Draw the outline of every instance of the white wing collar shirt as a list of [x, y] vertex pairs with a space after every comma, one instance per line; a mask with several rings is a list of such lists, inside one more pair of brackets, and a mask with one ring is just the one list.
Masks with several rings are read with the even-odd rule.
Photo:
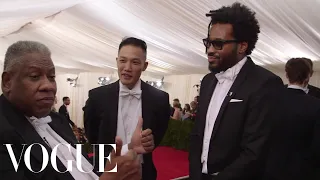
[[208, 172], [207, 165], [207, 161], [210, 142], [211, 137], [214, 125], [222, 104], [237, 76], [243, 66], [247, 60], [247, 57], [245, 57], [235, 65], [232, 67], [223, 72], [218, 73], [215, 75], [218, 81], [211, 98], [206, 117], [206, 122], [203, 141], [203, 145], [201, 159], [202, 165], [203, 163], [202, 169], [202, 173], [208, 174], [206, 173]]
[[[79, 180], [98, 180], [99, 178], [93, 171], [92, 173], [93, 167], [89, 162], [88, 162], [86, 158], [82, 156], [81, 162], [82, 166], [82, 169], [84, 172], [79, 171], [76, 164], [76, 150], [72, 145], [69, 150], [67, 146], [61, 145], [57, 148], [57, 156], [64, 166], [67, 167], [67, 162], [68, 160], [72, 160], [72, 170], [70, 173], [73, 177], [74, 179]], [[32, 117], [27, 117], [27, 118], [32, 125], [40, 136], [45, 142], [49, 147], [53, 148], [58, 144], [69, 144], [48, 125], [52, 120], [50, 116], [45, 116], [47, 117], [36, 119], [38, 118]], [[88, 173], [83, 173], [85, 172], [90, 172]]]
[[[139, 117], [142, 117], [141, 94], [142, 94], [141, 85], [141, 80], [138, 80], [138, 81], [135, 85], [131, 90], [126, 86], [121, 83], [121, 81], [119, 81], [119, 98], [118, 111], [117, 132], [117, 136], [121, 137], [123, 144], [125, 144], [122, 148], [121, 155], [125, 154], [128, 150], [128, 145], [131, 141], [132, 135], [135, 130], [138, 123]], [[142, 156], [140, 156], [141, 161], [142, 163]]]

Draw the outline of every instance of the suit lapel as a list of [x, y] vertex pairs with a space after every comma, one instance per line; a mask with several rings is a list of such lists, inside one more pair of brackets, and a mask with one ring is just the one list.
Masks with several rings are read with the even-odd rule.
[[152, 101], [151, 103], [152, 97], [152, 96], [149, 90], [151, 90], [150, 89], [149, 85], [142, 81], [141, 82], [141, 88], [142, 92], [141, 97], [141, 107], [142, 111], [143, 125], [143, 129], [152, 128], [154, 127], [151, 127], [152, 111], [151, 106], [152, 108]]
[[254, 66], [255, 65], [249, 57], [246, 58], [248, 58], [246, 62], [241, 69], [234, 82], [229, 91], [222, 104], [219, 112], [215, 122], [214, 127], [212, 134], [212, 138], [210, 139], [214, 139], [213, 138], [217, 132], [217, 131], [222, 120], [223, 115], [226, 108], [230, 101], [235, 95], [244, 82], [247, 76], [248, 72], [252, 71], [251, 70]]
[[110, 117], [109, 128], [111, 131], [110, 137], [113, 137], [113, 139], [116, 137], [117, 133], [118, 112], [119, 98], [119, 88], [120, 88], [119, 84], [119, 80], [117, 81], [111, 85], [110, 94], [108, 91], [107, 94], [108, 98], [106, 99], [110, 100], [106, 102], [109, 104], [105, 106], [108, 108], [106, 111], [108, 114], [105, 115]]
[[[1, 96], [1, 103], [3, 112], [6, 118], [11, 125], [15, 128], [17, 132], [21, 137], [27, 145], [25, 146], [24, 150], [30, 145], [35, 143], [39, 143], [44, 146], [47, 150], [50, 155], [51, 153], [51, 149], [43, 140], [39, 135], [31, 124], [25, 116], [18, 110], [2, 95]], [[32, 148], [31, 155], [33, 156], [40, 162], [42, 162], [42, 151], [40, 147], [35, 146]]]
[[206, 122], [206, 117], [209, 105], [214, 91], [217, 83], [217, 78], [216, 78], [214, 73], [211, 73], [209, 79], [208, 85], [205, 89], [201, 90], [204, 91], [204, 98], [200, 99], [201, 103], [200, 102], [201, 110], [205, 111], [202, 113], [201, 114], [200, 120], [202, 120], [199, 127], [198, 131], [201, 137], [203, 136]]

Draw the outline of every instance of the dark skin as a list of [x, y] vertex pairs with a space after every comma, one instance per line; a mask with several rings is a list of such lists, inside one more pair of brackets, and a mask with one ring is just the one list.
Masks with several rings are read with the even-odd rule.
[[[40, 118], [48, 115], [50, 112], [55, 100], [55, 96], [57, 88], [55, 80], [55, 68], [50, 56], [43, 55], [38, 53], [31, 53], [23, 55], [18, 64], [14, 65], [11, 70], [2, 74], [2, 89], [5, 96], [8, 100], [27, 116], [33, 116]], [[118, 169], [118, 173], [103, 173], [99, 179], [100, 180], [141, 180], [140, 165], [136, 157], [136, 153], [129, 151], [125, 156], [120, 156], [122, 144], [117, 143], [117, 154], [113, 153], [112, 158], [112, 166], [108, 165], [105, 167], [105, 171], [112, 169], [117, 163]]]
[[38, 118], [46, 116], [50, 113], [50, 110], [54, 103], [57, 88], [55, 80], [55, 68], [53, 63], [50, 57], [48, 56], [37, 53], [29, 53], [21, 57], [20, 63], [16, 64], [9, 72], [4, 72], [2, 75], [2, 89], [7, 99], [12, 103], [27, 116], [34, 116]]
[[70, 98], [67, 98], [63, 103], [66, 105], [70, 105]]
[[[232, 67], [236, 64], [246, 56], [246, 50], [248, 46], [247, 42], [241, 42], [239, 43], [228, 43], [224, 44], [222, 49], [220, 50], [216, 50], [212, 45], [207, 49], [207, 53], [209, 62], [209, 70], [213, 72], [218, 72], [227, 70], [227, 69]], [[231, 24], [213, 24], [210, 30], [209, 37], [210, 40], [236, 40], [233, 36], [233, 28]]]

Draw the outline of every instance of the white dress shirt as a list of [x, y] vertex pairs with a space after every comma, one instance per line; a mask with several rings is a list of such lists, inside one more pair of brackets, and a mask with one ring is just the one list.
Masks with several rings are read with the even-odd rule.
[[[82, 156], [81, 163], [83, 172], [79, 171], [76, 164], [76, 150], [71, 144], [70, 152], [67, 146], [61, 145], [57, 147], [57, 156], [64, 166], [67, 167], [67, 162], [68, 160], [72, 160], [72, 169], [70, 172], [74, 179], [78, 180], [98, 180], [99, 178], [93, 171], [92, 173], [93, 167], [89, 162], [88, 162], [86, 158]], [[53, 148], [58, 144], [70, 144], [67, 142], [60, 136], [48, 125], [52, 120], [50, 116], [48, 116], [43, 118], [38, 119], [33, 117], [27, 118], [32, 125], [40, 136], [49, 147]], [[89, 172], [90, 173], [85, 173], [85, 172]]]
[[207, 113], [206, 120], [204, 135], [203, 141], [203, 145], [201, 159], [202, 165], [203, 163], [202, 169], [202, 173], [208, 174], [207, 164], [208, 154], [211, 137], [215, 122], [219, 112], [222, 104], [237, 76], [247, 59], [247, 57], [245, 57], [245, 58], [238, 62], [237, 64], [223, 72], [218, 73], [217, 72], [216, 77], [218, 81], [215, 88], [212, 96], [210, 102]]
[[298, 89], [303, 90], [307, 95], [309, 91], [309, 90], [307, 86], [304, 88], [300, 86], [296, 85], [290, 85], [289, 83], [288, 88], [294, 89]]
[[[120, 86], [119, 91], [118, 117], [117, 126], [117, 136], [121, 137], [123, 144], [125, 144], [122, 148], [121, 155], [123, 155], [128, 152], [128, 145], [131, 141], [132, 135], [136, 128], [138, 123], [139, 117], [142, 117], [141, 98], [141, 80], [139, 80], [136, 84], [131, 90], [129, 89], [119, 81]], [[141, 160], [142, 162], [142, 156], [140, 156]]]

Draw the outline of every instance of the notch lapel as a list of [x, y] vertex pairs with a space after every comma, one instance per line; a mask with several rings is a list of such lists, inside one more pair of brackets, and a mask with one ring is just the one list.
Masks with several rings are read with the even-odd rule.
[[214, 128], [212, 134], [211, 140], [213, 140], [214, 137], [217, 132], [217, 131], [222, 120], [223, 115], [226, 108], [232, 98], [234, 97], [238, 90], [244, 82], [246, 78], [248, 73], [254, 66], [255, 65], [251, 59], [252, 58], [247, 57], [247, 61], [246, 62], [241, 69], [234, 82], [229, 91], [222, 104], [216, 120], [214, 126]]
[[[119, 99], [119, 90], [120, 86], [119, 84], [119, 80], [117, 81], [111, 85], [110, 85], [111, 87], [110, 92], [105, 92], [107, 93], [108, 101], [105, 102], [109, 103], [104, 106], [107, 108], [104, 113], [108, 113], [103, 115], [104, 117], [108, 117], [108, 116], [110, 117], [105, 120], [109, 119], [108, 125], [107, 129], [108, 129], [106, 136], [112, 137], [114, 142], [114, 140], [117, 134], [118, 113]], [[104, 101], [103, 99], [102, 101]]]
[[203, 136], [206, 122], [206, 118], [209, 105], [214, 91], [217, 83], [217, 78], [216, 78], [214, 73], [211, 73], [209, 79], [208, 86], [201, 90], [204, 91], [204, 99], [203, 97], [200, 101], [200, 107], [197, 108], [202, 108], [200, 109], [205, 112], [201, 113], [200, 122], [200, 126], [198, 130], [198, 132], [201, 137]]
[[152, 118], [152, 112], [153, 112], [151, 108], [152, 106], [152, 101], [151, 103], [152, 98], [152, 94], [150, 93], [150, 89], [151, 87], [143, 81], [141, 79], [141, 88], [142, 92], [141, 97], [141, 107], [142, 111], [143, 125], [143, 130], [149, 128], [153, 129], [152, 124], [151, 122]]

